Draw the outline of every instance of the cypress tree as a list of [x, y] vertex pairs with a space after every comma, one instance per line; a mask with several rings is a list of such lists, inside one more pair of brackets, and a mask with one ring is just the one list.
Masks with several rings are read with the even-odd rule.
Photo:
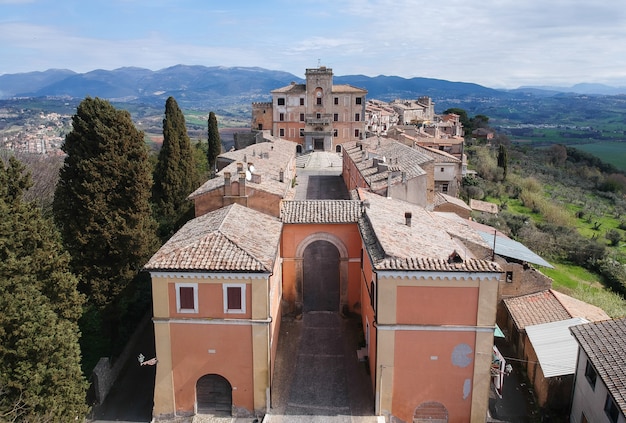
[[128, 112], [117, 110], [106, 100], [88, 97], [80, 103], [72, 120], [72, 131], [67, 135], [62, 149], [67, 154], [62, 168], [53, 203], [54, 216], [65, 246], [71, 256], [72, 269], [81, 279], [79, 287], [88, 297], [89, 302], [99, 307], [109, 304], [130, 282], [157, 247], [156, 228], [150, 205], [152, 181], [150, 164], [143, 134], [135, 128]]
[[508, 166], [508, 155], [506, 147], [502, 144], [500, 144], [499, 147], [497, 159], [497, 166], [503, 169], [503, 180], [505, 180], [507, 176]]
[[215, 171], [215, 167], [217, 158], [221, 152], [222, 145], [218, 128], [217, 118], [214, 112], [210, 112], [208, 120], [208, 160], [210, 173], [213, 174]]
[[69, 255], [63, 251], [59, 235], [51, 221], [43, 217], [41, 211], [35, 204], [22, 202], [23, 190], [30, 185], [29, 176], [22, 176], [24, 167], [12, 158], [7, 167], [0, 160], [0, 311], [0, 412], [0, 420], [15, 421], [40, 421], [55, 422], [82, 421], [87, 411], [85, 397], [87, 384], [81, 372], [78, 323], [83, 299], [77, 290], [77, 279], [69, 270]]
[[169, 97], [166, 102], [165, 117], [163, 121], [163, 143], [154, 172], [154, 183], [152, 193], [152, 199], [159, 224], [159, 230], [162, 240], [165, 240], [184, 224], [191, 211], [192, 205], [186, 198], [198, 185], [198, 178], [194, 155], [192, 151], [191, 143], [187, 133], [185, 119], [183, 114], [173, 97]]

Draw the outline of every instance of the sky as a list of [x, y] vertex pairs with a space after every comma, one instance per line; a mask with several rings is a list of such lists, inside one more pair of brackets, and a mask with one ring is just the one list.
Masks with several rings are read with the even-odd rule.
[[579, 83], [596, 83], [626, 87], [626, 1], [534, 0], [304, 0], [0, 0], [0, 75], [52, 69], [68, 69], [82, 73], [97, 69], [109, 70], [130, 66], [157, 70], [180, 64], [189, 65], [258, 67], [289, 72], [303, 79], [306, 68], [331, 67], [335, 76], [349, 75], [422, 77], [474, 83], [493, 88], [516, 88], [522, 86], [569, 86]]

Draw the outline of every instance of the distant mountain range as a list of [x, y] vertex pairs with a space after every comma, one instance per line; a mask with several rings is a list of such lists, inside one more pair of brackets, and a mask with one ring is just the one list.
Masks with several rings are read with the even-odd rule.
[[[111, 70], [96, 70], [85, 73], [78, 73], [64, 69], [51, 69], [47, 71], [0, 75], [0, 99], [20, 97], [49, 97], [82, 99], [87, 96], [104, 98], [121, 103], [149, 104], [162, 106], [168, 96], [173, 96], [182, 107], [196, 109], [231, 106], [235, 104], [249, 104], [255, 101], [266, 101], [270, 99], [270, 91], [285, 86], [292, 82], [303, 83], [303, 79], [289, 73], [254, 67], [213, 67], [179, 65], [155, 71], [141, 68], [127, 67]], [[395, 76], [378, 76], [351, 75], [334, 77], [334, 84], [348, 84], [368, 90], [368, 97], [388, 101], [395, 99], [412, 99], [422, 96], [429, 96], [440, 106], [453, 107], [456, 102], [464, 103], [532, 94], [542, 97], [565, 93], [599, 94], [606, 95], [626, 91], [596, 84], [580, 84], [570, 88], [540, 87], [525, 87], [515, 90], [496, 90], [476, 84], [428, 78], [403, 78]]]

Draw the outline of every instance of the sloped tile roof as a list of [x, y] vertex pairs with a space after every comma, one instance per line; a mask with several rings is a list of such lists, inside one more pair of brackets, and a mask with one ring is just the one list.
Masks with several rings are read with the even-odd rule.
[[[294, 175], [289, 175], [289, 170], [292, 164], [295, 164], [296, 148], [296, 143], [276, 137], [266, 136], [267, 141], [251, 145], [245, 148], [221, 154], [220, 157], [232, 160], [230, 164], [218, 172], [215, 178], [210, 179], [188, 196], [190, 200], [213, 190], [223, 188], [224, 184], [224, 172], [230, 172], [232, 181], [238, 180], [237, 163], [252, 164], [255, 169], [254, 173], [260, 175], [260, 182], [249, 181], [245, 183], [250, 187], [280, 196], [286, 196], [291, 186], [291, 179]], [[283, 182], [280, 181], [280, 169], [284, 169]]]
[[[479, 236], [469, 230], [465, 233], [457, 228], [453, 220], [445, 219], [414, 204], [384, 197], [358, 189], [356, 194], [364, 203], [365, 213], [359, 222], [361, 234], [376, 269], [385, 270], [418, 270], [441, 271], [490, 272], [501, 272], [500, 266], [493, 261], [475, 257], [470, 249], [465, 247], [463, 241], [482, 243]], [[407, 225], [405, 216], [407, 212], [411, 213], [411, 226]], [[453, 237], [451, 232], [456, 232]]]
[[[369, 183], [373, 190], [383, 189], [388, 183], [391, 175], [391, 184], [397, 184], [402, 182], [403, 176], [409, 180], [426, 174], [422, 166], [435, 160], [430, 155], [412, 148], [392, 139], [381, 137], [377, 137], [355, 142], [343, 143], [344, 154], [348, 154], [365, 180]], [[374, 166], [374, 158], [385, 159], [385, 163], [390, 169], [379, 172], [378, 166]]]
[[281, 216], [283, 223], [295, 224], [316, 223], [356, 223], [361, 215], [361, 202], [353, 200], [304, 200], [302, 201], [285, 201], [282, 203]]
[[525, 329], [526, 326], [541, 324], [570, 319], [572, 317], [555, 296], [551, 290], [546, 290], [535, 293], [503, 299], [505, 305], [517, 327], [520, 331]]
[[597, 372], [623, 414], [626, 414], [626, 318], [610, 320], [574, 326], [570, 330], [582, 349], [589, 358]]
[[146, 270], [159, 271], [182, 271], [267, 272], [272, 270], [281, 234], [282, 224], [278, 219], [237, 204], [233, 204], [190, 220], [169, 240], [157, 251], [144, 267]]
[[472, 211], [468, 204], [463, 201], [462, 199], [455, 197], [439, 192], [435, 192], [434, 205], [435, 207], [440, 206], [446, 204], [452, 204], [457, 206], [468, 211]]

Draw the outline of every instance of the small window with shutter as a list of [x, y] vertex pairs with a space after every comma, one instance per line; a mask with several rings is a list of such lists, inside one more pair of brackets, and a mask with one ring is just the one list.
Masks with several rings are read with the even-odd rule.
[[231, 313], [246, 313], [246, 284], [223, 284], [224, 306], [224, 313], [230, 314]]
[[176, 293], [176, 304], [178, 313], [198, 313], [198, 288], [197, 284], [186, 284], [180, 283], [175, 285]]

